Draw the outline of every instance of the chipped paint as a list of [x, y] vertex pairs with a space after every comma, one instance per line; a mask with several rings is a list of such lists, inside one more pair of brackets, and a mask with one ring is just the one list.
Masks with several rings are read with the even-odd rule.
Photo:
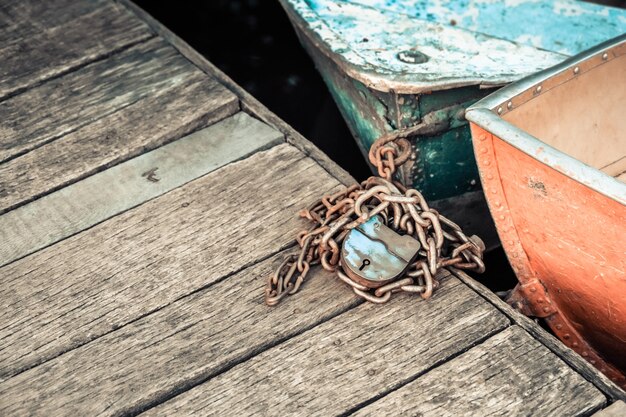
[[[392, 0], [280, 0], [329, 88], [364, 155], [375, 140], [386, 132], [419, 123], [425, 114], [441, 111], [449, 122], [448, 130], [435, 135], [410, 138], [415, 158], [401, 168], [400, 179], [422, 191], [431, 200], [459, 198], [465, 195], [479, 195], [480, 186], [468, 126], [462, 118], [462, 109], [491, 92], [485, 87], [498, 87], [560, 62], [568, 56], [626, 31], [626, 11], [570, 0]], [[473, 216], [486, 217], [486, 212], [469, 213], [461, 208], [450, 216], [460, 221]], [[461, 118], [443, 110], [454, 105], [459, 106]], [[475, 205], [485, 208], [482, 201]], [[477, 232], [490, 234], [489, 230]]]
[[[626, 184], [552, 147], [529, 134], [520, 120], [515, 127], [495, 111], [502, 103], [513, 102], [512, 113], [520, 104], [531, 105], [537, 85], [567, 91], [568, 81], [575, 79], [574, 67], [592, 71], [607, 62], [605, 55], [617, 58], [626, 54], [626, 34], [543, 72], [519, 81], [498, 91], [470, 108], [465, 115], [472, 124], [473, 141], [485, 193], [505, 251], [520, 283], [510, 300], [514, 306], [529, 314], [545, 318], [548, 324], [562, 341], [589, 361], [621, 387], [626, 388], [626, 255], [624, 247], [626, 216]], [[530, 288], [539, 283], [546, 291], [538, 298], [539, 291]], [[612, 87], [619, 88], [613, 79], [602, 79]], [[607, 299], [613, 302], [610, 308], [605, 308]], [[570, 100], [584, 100], [579, 96]]]
[[[573, 55], [626, 31], [623, 22], [626, 13], [621, 9], [597, 5], [582, 1], [566, 0], [460, 0], [347, 0], [349, 2], [395, 13], [405, 14], [414, 18], [450, 25], [453, 18], [456, 26], [471, 31], [566, 55]], [[519, 42], [520, 37], [529, 34], [537, 35], [523, 42]], [[312, 3], [318, 0], [308, 0]]]
[[[303, 27], [323, 42], [319, 45], [334, 61], [348, 65], [344, 69], [347, 73], [370, 87], [383, 91], [394, 90], [399, 93], [413, 93], [469, 85], [502, 85], [560, 62], [565, 57], [579, 52], [597, 43], [626, 32], [626, 11], [613, 8], [569, 0], [550, 1], [544, 0], [495, 1], [473, 0], [468, 1], [448, 0], [429, 1], [417, 0], [282, 0], [303, 23]], [[398, 58], [406, 51], [417, 51], [428, 58], [424, 63], [414, 63]]]

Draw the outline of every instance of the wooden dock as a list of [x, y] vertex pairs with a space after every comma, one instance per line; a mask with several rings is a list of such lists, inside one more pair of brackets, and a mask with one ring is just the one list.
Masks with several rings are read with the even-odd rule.
[[603, 409], [603, 416], [619, 415], [624, 393], [530, 320], [520, 316], [470, 277], [441, 276], [443, 285], [429, 302], [405, 294], [382, 306], [364, 303], [331, 274], [316, 268], [301, 292], [272, 309], [262, 303], [265, 279], [294, 245], [294, 234], [307, 224], [294, 214], [324, 193], [354, 182], [346, 173], [179, 39], [129, 2], [101, 0], [0, 1], [0, 349], [0, 416], [41, 415], [351, 415], [550, 415], [589, 416]]

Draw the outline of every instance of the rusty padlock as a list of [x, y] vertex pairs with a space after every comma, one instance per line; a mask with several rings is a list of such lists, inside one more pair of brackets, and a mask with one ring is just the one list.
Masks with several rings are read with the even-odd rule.
[[408, 235], [400, 235], [384, 224], [380, 216], [374, 216], [361, 225], [351, 230], [344, 239], [341, 254], [341, 265], [345, 273], [353, 280], [369, 288], [377, 288], [401, 276], [417, 256], [420, 246], [420, 242]]

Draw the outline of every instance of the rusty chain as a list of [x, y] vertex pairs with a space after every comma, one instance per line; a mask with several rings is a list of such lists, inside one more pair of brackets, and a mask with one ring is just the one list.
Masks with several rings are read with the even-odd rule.
[[[356, 184], [332, 195], [326, 195], [308, 208], [300, 211], [299, 215], [313, 222], [312, 227], [297, 234], [296, 241], [301, 249], [299, 254], [288, 255], [283, 262], [268, 279], [265, 292], [266, 305], [273, 306], [279, 303], [281, 299], [298, 291], [304, 282], [312, 265], [321, 264], [324, 269], [336, 273], [337, 277], [350, 286], [356, 294], [370, 302], [386, 303], [394, 292], [418, 293], [424, 299], [429, 299], [439, 284], [435, 277], [440, 268], [453, 267], [482, 273], [485, 268], [482, 258], [484, 245], [477, 236], [467, 237], [459, 226], [429, 207], [421, 193], [414, 189], [408, 189], [392, 178], [397, 168], [409, 159], [412, 147], [406, 137], [416, 132], [406, 130], [387, 134], [377, 140], [370, 149], [369, 160], [376, 168], [380, 177], [372, 176], [360, 184]], [[409, 266], [403, 277], [373, 290], [354, 281], [340, 269], [340, 252], [342, 243], [348, 232], [378, 214], [386, 225], [398, 233], [410, 235], [419, 241], [421, 245], [417, 260]]]

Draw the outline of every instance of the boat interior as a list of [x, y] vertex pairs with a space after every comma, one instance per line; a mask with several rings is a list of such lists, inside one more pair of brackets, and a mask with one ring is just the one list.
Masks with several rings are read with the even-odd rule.
[[622, 43], [610, 50], [583, 61], [560, 73], [541, 82], [511, 100], [511, 104], [503, 103], [501, 108], [511, 108], [502, 115], [505, 120], [555, 148], [582, 162], [626, 183], [626, 141], [624, 137], [626, 130], [626, 84], [618, 81], [626, 79], [626, 43]]

